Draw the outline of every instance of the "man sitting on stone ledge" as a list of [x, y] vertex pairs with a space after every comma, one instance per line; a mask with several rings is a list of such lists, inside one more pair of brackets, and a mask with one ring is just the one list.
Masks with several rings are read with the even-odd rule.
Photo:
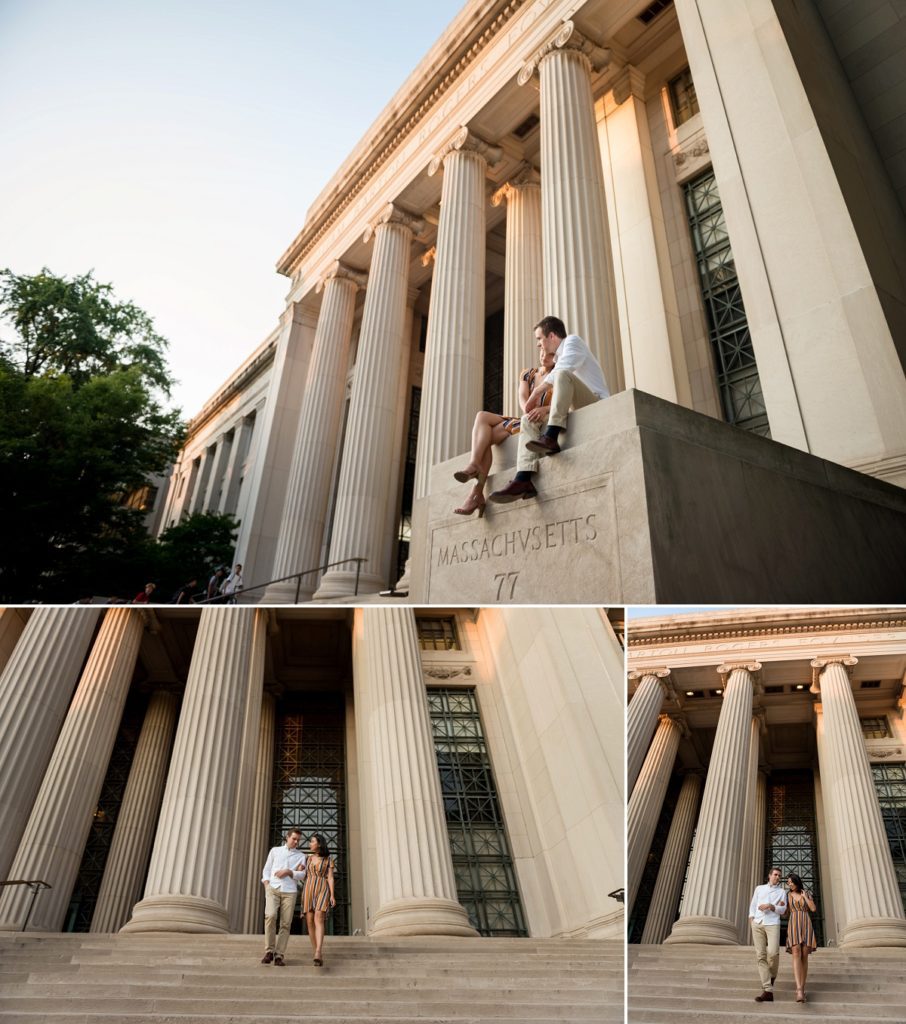
[[[561, 450], [558, 441], [559, 434], [565, 430], [570, 409], [579, 409], [610, 395], [601, 367], [584, 341], [576, 334], [568, 335], [561, 319], [546, 315], [535, 327], [535, 337], [541, 352], [555, 354], [555, 366], [543, 382], [530, 396], [522, 416], [519, 436], [516, 477], [503, 488], [489, 495], [489, 500], [498, 503], [507, 503], [520, 499], [536, 497], [537, 492], [532, 479], [538, 467], [539, 456], [556, 455]], [[542, 394], [553, 389], [546, 429], [542, 431], [544, 419], [538, 410]]]

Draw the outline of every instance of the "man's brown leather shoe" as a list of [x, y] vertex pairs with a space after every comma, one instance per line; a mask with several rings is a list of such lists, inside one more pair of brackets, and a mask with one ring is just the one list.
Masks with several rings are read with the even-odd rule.
[[261, 961], [262, 964], [269, 964], [273, 962], [274, 958], [274, 953], [271, 951], [267, 951]]
[[498, 503], [507, 503], [522, 499], [535, 497], [537, 493], [536, 489], [531, 481], [520, 481], [512, 480], [505, 487], [497, 491], [493, 492], [488, 496], [488, 500]]
[[550, 437], [546, 435], [542, 435], [536, 440], [529, 441], [526, 445], [526, 448], [535, 453], [543, 455], [551, 455], [559, 453], [561, 449], [556, 439]]
[[773, 992], [766, 990], [759, 995], [755, 997], [755, 1001], [764, 1002], [773, 1001], [774, 999]]
[[285, 966], [285, 961], [283, 956], [279, 954], [276, 954], [274, 960], [274, 966]]

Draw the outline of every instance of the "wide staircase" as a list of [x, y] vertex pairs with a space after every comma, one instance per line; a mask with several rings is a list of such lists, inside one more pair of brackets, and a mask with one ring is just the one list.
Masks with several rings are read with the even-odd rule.
[[623, 947], [621, 942], [527, 939], [407, 939], [375, 941], [357, 937], [327, 938], [322, 968], [312, 966], [309, 940], [304, 936], [291, 937], [285, 968], [262, 965], [263, 937], [233, 935], [121, 935], [0, 933], [0, 1024], [89, 1024], [118, 1021], [140, 1024], [252, 1024], [291, 1020], [352, 1024], [408, 1022], [559, 1022], [623, 1021]]
[[748, 1024], [810, 1020], [843, 1024], [906, 1024], [906, 949], [882, 949], [846, 952], [832, 948], [819, 948], [810, 958], [806, 987], [807, 1003], [796, 1003], [791, 956], [781, 949], [779, 973], [772, 1003], [757, 1004], [754, 1000], [760, 989], [753, 947], [670, 945], [630, 945], [628, 956], [628, 1003], [630, 1024], [660, 1024], [668, 1022], [696, 1022], [700, 1024]]

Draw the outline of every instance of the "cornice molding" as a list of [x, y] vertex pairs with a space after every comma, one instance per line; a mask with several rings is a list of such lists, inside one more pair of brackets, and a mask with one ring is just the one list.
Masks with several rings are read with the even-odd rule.
[[681, 630], [670, 631], [651, 636], [633, 638], [631, 624], [629, 629], [628, 646], [634, 648], [651, 647], [666, 644], [689, 643], [738, 639], [782, 637], [794, 635], [801, 636], [816, 633], [831, 633], [852, 630], [906, 628], [906, 617], [883, 617], [878, 619], [827, 623], [813, 622], [770, 627], [761, 626], [739, 627], [722, 629], [685, 631]]

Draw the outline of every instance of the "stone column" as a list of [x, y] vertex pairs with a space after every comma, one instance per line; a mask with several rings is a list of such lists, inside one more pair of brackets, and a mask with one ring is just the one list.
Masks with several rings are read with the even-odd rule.
[[640, 680], [629, 704], [627, 714], [627, 792], [631, 793], [644, 761], [663, 703], [665, 686], [661, 681], [669, 676], [671, 670], [664, 668], [638, 671], [629, 673], [629, 680]]
[[813, 708], [815, 715], [816, 744], [819, 766], [816, 772], [821, 782], [821, 806], [823, 810], [824, 834], [819, 837], [823, 860], [821, 864], [822, 898], [825, 905], [825, 940], [838, 942], [838, 936], [846, 924], [845, 910], [842, 898], [837, 898], [846, 880], [840, 861], [841, 844], [835, 832], [835, 824], [832, 807], [820, 769], [821, 765], [828, 763], [828, 755], [826, 746], [823, 709], [821, 703], [814, 703]]
[[[10, 872], [12, 878], [40, 878], [52, 885], [36, 903], [28, 925], [30, 930], [59, 931], [62, 927], [109, 762], [134, 670], [146, 617], [140, 610], [126, 607], [107, 610], [69, 709]], [[7, 888], [0, 897], [0, 930], [16, 927], [23, 920], [32, 896], [24, 887]]]
[[604, 113], [598, 123], [611, 237], [616, 291], [621, 324], [622, 356], [626, 387], [634, 387], [671, 401], [691, 406], [692, 401], [673, 276], [645, 102], [645, 75], [629, 64], [620, 73], [603, 102]]
[[[906, 334], [906, 263], [902, 211], [838, 60], [816, 15], [817, 4], [769, 4], [759, 0], [676, 0], [676, 14], [695, 86], [747, 313], [773, 439], [903, 485], [906, 430], [906, 379], [902, 339]], [[791, 22], [804, 26], [814, 18], [814, 30], [789, 28]]]
[[819, 750], [822, 785], [828, 805], [828, 817], [834, 817], [832, 839], [837, 846], [837, 858], [851, 884], [842, 885], [838, 902], [842, 901], [845, 921], [838, 931], [838, 944], [847, 947], [906, 946], [906, 920], [850, 682], [850, 672], [857, 658], [814, 659], [812, 692], [820, 694], [824, 728], [824, 741]]
[[243, 471], [249, 452], [256, 419], [246, 415], [235, 425], [233, 442], [230, 448], [230, 456], [226, 471], [224, 485], [220, 497], [219, 512], [235, 514], [238, 504], [240, 487], [243, 481]]
[[[758, 770], [761, 731], [764, 726], [764, 711], [760, 709], [753, 716], [751, 724], [744, 810], [743, 818], [744, 824], [739, 854], [739, 862], [740, 866], [737, 899], [737, 925], [740, 944], [749, 944], [751, 936], [748, 920], [748, 910], [754, 886], [749, 885], [755, 864], [755, 837], [757, 830], [756, 810]], [[762, 841], [764, 830], [762, 825]]]
[[631, 912], [661, 811], [678, 749], [681, 736], [685, 727], [681, 720], [671, 715], [660, 715], [658, 726], [638, 779], [628, 803], [627, 814], [627, 829], [628, 871], [626, 901], [627, 914]]
[[718, 669], [724, 684], [723, 702], [708, 769], [692, 860], [689, 869], [682, 914], [666, 941], [714, 944], [738, 944], [736, 903], [739, 881], [739, 853], [742, 841], [755, 674], [762, 667], [757, 662], [743, 665], [723, 665]]
[[[300, 416], [273, 570], [273, 579], [318, 566], [321, 560], [324, 527], [334, 469], [334, 447], [340, 426], [357, 290], [365, 285], [366, 277], [337, 261], [322, 284], [324, 294]], [[291, 603], [295, 600], [296, 581], [272, 584], [264, 593], [262, 603]], [[299, 601], [308, 601], [317, 587], [317, 573], [302, 578]]]
[[38, 607], [33, 611], [0, 677], [0, 863], [0, 878], [7, 878], [53, 750], [100, 613], [100, 609], [83, 607], [61, 608]]
[[701, 791], [701, 777], [697, 772], [684, 777], [662, 858], [641, 941], [644, 944], [660, 944], [664, 942], [673, 924], [680, 897], [697, 815], [699, 798]]
[[140, 897], [162, 799], [178, 712], [179, 700], [176, 694], [160, 688], [152, 694], [146, 712], [118, 816], [90, 928], [91, 932], [113, 933], [119, 930], [127, 921], [135, 904]]
[[609, 63], [610, 53], [579, 33], [569, 20], [526, 64], [517, 76], [520, 84], [528, 82], [537, 71], [540, 76], [541, 102], [541, 150], [544, 313], [561, 317], [568, 331], [582, 335], [601, 363], [612, 394], [624, 387], [610, 251], [602, 164], [598, 143], [590, 74]]
[[415, 498], [427, 495], [432, 466], [469, 450], [474, 414], [482, 408], [483, 359], [485, 320], [486, 212], [486, 168], [498, 162], [503, 152], [463, 127], [443, 150], [432, 159], [428, 172], [431, 176], [443, 167], [441, 208], [431, 292], [424, 367], [415, 482]]
[[[412, 238], [424, 230], [424, 222], [389, 203], [377, 222], [366, 230], [365, 241], [374, 235], [375, 241], [364, 308], [334, 518], [329, 562], [355, 557], [366, 557], [359, 580], [359, 593], [375, 592], [389, 585], [385, 568], [389, 539], [386, 533], [386, 512], [391, 488], [395, 492], [399, 462], [398, 401], [401, 380], [408, 366], [409, 347], [406, 335], [408, 278]], [[352, 564], [326, 571], [315, 598], [322, 599], [355, 594], [356, 567]]]
[[20, 638], [25, 627], [30, 609], [17, 607], [0, 608], [0, 674], [1, 676]]
[[246, 882], [242, 915], [238, 930], [244, 934], [258, 934], [263, 930], [264, 898], [260, 878], [269, 847], [269, 833], [274, 754], [276, 701], [273, 693], [265, 692], [262, 696], [249, 823], [245, 878]]
[[519, 413], [517, 402], [519, 375], [521, 370], [538, 364], [538, 355], [533, 336], [534, 326], [544, 314], [540, 177], [533, 167], [526, 165], [513, 179], [502, 186], [491, 199], [494, 206], [507, 201], [506, 226], [504, 322], [503, 408], [505, 413]]
[[381, 936], [412, 935], [476, 935], [463, 908], [458, 902], [422, 672], [413, 610], [405, 608], [363, 608], [362, 642], [368, 678], [354, 680], [357, 691], [364, 685], [368, 691], [368, 743], [376, 770], [371, 789], [377, 837], [377, 865], [379, 904], [371, 917], [371, 933]]
[[264, 693], [263, 689], [268, 617], [275, 613], [262, 609], [254, 624], [249, 664], [248, 688], [239, 767], [239, 775], [228, 886], [228, 905], [231, 933], [240, 932], [245, 918], [246, 896], [249, 881], [246, 874], [250, 831], [256, 809], [253, 804], [257, 791], [256, 782], [260, 736], [260, 722]]
[[[754, 809], [754, 826], [752, 838], [751, 862], [747, 901], [750, 901], [752, 893], [757, 885], [764, 883], [766, 879], [764, 859], [766, 820], [766, 798], [767, 776], [764, 771], [758, 771], [756, 779]], [[746, 918], [745, 929], [749, 930], [747, 910], [746, 906]]]
[[250, 607], [203, 607], [194, 648], [143, 899], [134, 908], [132, 919], [122, 931], [227, 932], [229, 924], [227, 909], [229, 854], [217, 839], [233, 835], [243, 726], [245, 718], [253, 629], [260, 611]]

